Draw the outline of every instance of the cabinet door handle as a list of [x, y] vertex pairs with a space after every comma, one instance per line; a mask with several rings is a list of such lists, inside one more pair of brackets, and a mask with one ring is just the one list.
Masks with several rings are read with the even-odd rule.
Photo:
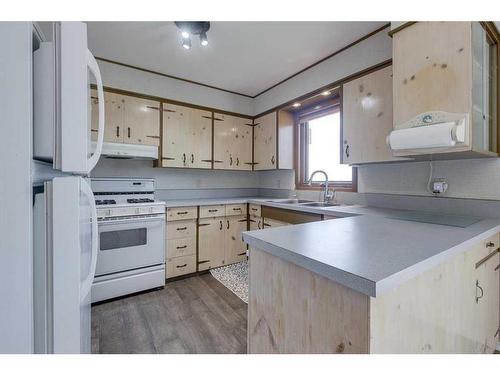
[[194, 154], [191, 154], [191, 162], [193, 165], [194, 161]]
[[227, 222], [227, 228], [228, 230], [230, 226], [229, 221], [230, 220], [226, 220]]
[[184, 166], [186, 162], [186, 155], [187, 154], [183, 153], [183, 159], [182, 157], [183, 162]]
[[237, 156], [236, 161], [236, 166], [239, 166], [239, 159]]
[[241, 253], [237, 254], [239, 256], [247, 255], [246, 254], [246, 252]]
[[120, 132], [119, 129], [120, 129], [118, 125], [116, 128], [116, 136], [119, 137], [120, 136]]
[[230, 164], [229, 162], [230, 166], [232, 166], [233, 162], [233, 159], [231, 155], [230, 158]]
[[349, 158], [349, 145], [347, 144], [345, 148], [345, 153], [347, 158]]
[[177, 215], [183, 215], [188, 214], [188, 211], [185, 211], [181, 212], [177, 212]]
[[128, 138], [132, 137], [131, 136], [131, 129], [132, 128], [128, 127]]
[[220, 229], [221, 231], [223, 227], [222, 220], [220, 220]]
[[183, 268], [187, 266], [187, 264], [182, 264], [184, 265], [177, 265], [176, 268]]
[[218, 212], [218, 209], [209, 209], [208, 212], [213, 213], [214, 212]]
[[275, 158], [274, 154], [271, 158], [271, 162], [274, 166], [275, 162]]
[[262, 229], [261, 226], [261, 222], [259, 219], [258, 223], [257, 227], [258, 225], [258, 229]]
[[[482, 298], [484, 294], [484, 292], [483, 288], [479, 285], [479, 281], [477, 279], [476, 282], [476, 298], [475, 296], [476, 304], [477, 304], [480, 298]], [[478, 288], [481, 294], [478, 297], [477, 291], [478, 293]]]
[[498, 271], [500, 268], [500, 264], [498, 265], [494, 268], [494, 271]]
[[182, 249], [187, 248], [187, 245], [182, 245], [184, 246], [177, 246], [176, 249]]
[[486, 246], [486, 248], [494, 247], [496, 245], [492, 242], [491, 241], [487, 242], [485, 246]]
[[176, 228], [177, 231], [182, 231], [187, 229], [187, 227], [179, 227], [181, 228]]

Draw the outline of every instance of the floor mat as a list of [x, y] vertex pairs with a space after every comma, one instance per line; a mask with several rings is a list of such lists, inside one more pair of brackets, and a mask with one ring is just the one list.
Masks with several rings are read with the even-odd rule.
[[238, 263], [210, 270], [210, 272], [214, 278], [215, 278], [235, 294], [243, 301], [248, 304], [248, 261], [244, 261]]

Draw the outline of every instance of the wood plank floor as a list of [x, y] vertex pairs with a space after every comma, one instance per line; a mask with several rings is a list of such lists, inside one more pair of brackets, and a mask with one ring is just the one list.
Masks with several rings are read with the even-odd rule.
[[92, 306], [92, 353], [246, 353], [247, 313], [247, 305], [208, 273], [168, 283], [164, 289], [140, 294]]

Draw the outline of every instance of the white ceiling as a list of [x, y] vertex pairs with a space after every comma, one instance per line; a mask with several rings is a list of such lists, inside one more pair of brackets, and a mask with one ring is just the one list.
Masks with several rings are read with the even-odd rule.
[[315, 62], [342, 48], [385, 24], [387, 22], [211, 22], [211, 27], [208, 32], [209, 46], [203, 47], [199, 44], [199, 40], [193, 38], [191, 50], [186, 50], [181, 46], [180, 33], [173, 22], [88, 22], [88, 33], [89, 47], [96, 56], [178, 77], [195, 81], [240, 93], [253, 96]]

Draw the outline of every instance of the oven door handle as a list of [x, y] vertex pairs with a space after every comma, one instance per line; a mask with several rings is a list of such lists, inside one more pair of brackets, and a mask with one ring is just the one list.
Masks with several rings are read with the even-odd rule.
[[95, 198], [91, 189], [86, 181], [82, 177], [80, 185], [82, 193], [86, 196], [89, 201], [91, 209], [91, 237], [92, 235], [91, 244], [91, 259], [90, 263], [89, 272], [82, 284], [81, 289], [81, 298], [82, 300], [87, 296], [91, 289], [95, 274], [96, 270], [98, 251], [99, 247], [98, 236], [98, 229], [97, 214], [95, 202]]
[[108, 225], [130, 223], [142, 223], [147, 222], [160, 221], [165, 222], [165, 218], [163, 214], [162, 216], [150, 217], [143, 217], [131, 218], [121, 219], [101, 220], [99, 221], [99, 225]]

